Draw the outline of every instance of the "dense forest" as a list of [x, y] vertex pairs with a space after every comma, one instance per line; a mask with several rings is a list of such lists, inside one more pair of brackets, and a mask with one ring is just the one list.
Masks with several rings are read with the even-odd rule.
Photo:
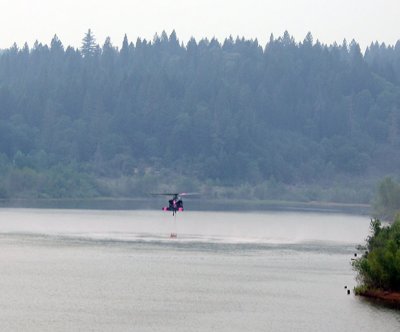
[[83, 38], [81, 48], [65, 47], [56, 35], [48, 46], [37, 42], [32, 47], [15, 45], [0, 52], [0, 197], [56, 197], [136, 196], [156, 190], [184, 189], [204, 192], [213, 196], [313, 200], [368, 202], [377, 179], [387, 174], [395, 174], [400, 168], [400, 40], [395, 46], [373, 43], [363, 52], [355, 41], [326, 45], [314, 40], [310, 33], [299, 43], [287, 32], [277, 38], [271, 35], [268, 45], [260, 45], [257, 40], [230, 37], [223, 41], [213, 39], [191, 40], [184, 45], [178, 39], [176, 33], [156, 35], [152, 41], [137, 39], [134, 43], [125, 36], [121, 47], [114, 46], [108, 37], [102, 46], [97, 43], [93, 32], [89, 30]]
[[396, 216], [400, 213], [400, 183], [395, 181], [390, 177], [386, 177], [378, 184], [375, 196], [373, 200], [373, 214], [375, 218], [380, 219], [387, 221], [395, 220]]

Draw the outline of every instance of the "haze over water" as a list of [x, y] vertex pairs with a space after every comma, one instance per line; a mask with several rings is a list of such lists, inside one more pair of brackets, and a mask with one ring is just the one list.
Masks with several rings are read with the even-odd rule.
[[[397, 331], [400, 326], [400, 312], [375, 305], [361, 298], [346, 295], [344, 285], [352, 289], [355, 285], [354, 274], [349, 263], [357, 244], [362, 243], [368, 234], [369, 222], [368, 217], [333, 214], [268, 212], [258, 213], [186, 212], [179, 214], [175, 224], [173, 217], [160, 211], [98, 211], [1, 209], [0, 214], [0, 264], [2, 271], [0, 278], [0, 330], [59, 331], [81, 330], [152, 331], [356, 331]], [[169, 239], [170, 232], [178, 232], [178, 239]]]

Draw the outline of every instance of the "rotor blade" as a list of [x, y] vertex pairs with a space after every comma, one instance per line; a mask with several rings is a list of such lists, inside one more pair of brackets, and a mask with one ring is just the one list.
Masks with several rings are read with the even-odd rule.
[[150, 195], [157, 196], [175, 196], [180, 194], [177, 193], [150, 193]]
[[198, 196], [201, 194], [199, 193], [180, 193], [179, 196]]

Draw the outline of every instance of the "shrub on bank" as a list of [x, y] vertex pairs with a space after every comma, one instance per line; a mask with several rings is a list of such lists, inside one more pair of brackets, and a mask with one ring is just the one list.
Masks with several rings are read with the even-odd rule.
[[380, 289], [387, 291], [400, 291], [400, 216], [398, 215], [394, 223], [390, 226], [382, 226], [381, 222], [377, 219], [371, 220], [371, 230], [372, 234], [366, 239], [366, 250], [362, 257], [352, 262], [353, 267], [358, 274], [357, 277], [360, 285], [356, 290]]

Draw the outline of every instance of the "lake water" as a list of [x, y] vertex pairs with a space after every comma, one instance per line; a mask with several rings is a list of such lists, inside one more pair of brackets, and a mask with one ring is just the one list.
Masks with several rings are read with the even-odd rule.
[[[0, 331], [292, 331], [400, 331], [400, 311], [377, 305], [362, 298], [346, 294], [345, 285], [352, 289], [356, 285], [350, 261], [355, 252], [355, 244], [362, 243], [368, 234], [369, 222], [368, 217], [336, 214], [271, 212], [253, 213], [187, 212], [178, 215], [176, 222], [170, 214], [159, 211], [113, 211], [0, 209]], [[178, 239], [169, 239], [170, 232], [178, 232]]]

